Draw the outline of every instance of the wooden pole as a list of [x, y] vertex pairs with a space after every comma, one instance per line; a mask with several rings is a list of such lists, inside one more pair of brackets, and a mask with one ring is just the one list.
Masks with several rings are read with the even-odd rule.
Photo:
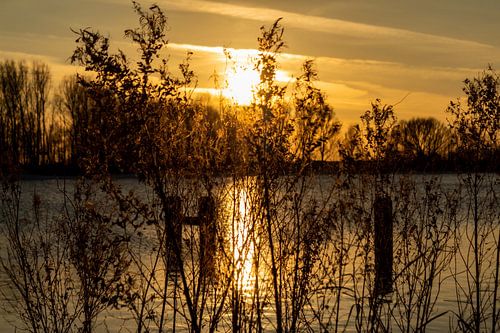
[[217, 245], [217, 230], [215, 220], [216, 207], [214, 199], [211, 197], [200, 197], [198, 214], [200, 230], [200, 264], [204, 273], [207, 274], [207, 278], [211, 279], [214, 277], [215, 269], [215, 261]]
[[389, 196], [377, 196], [374, 203], [374, 214], [375, 226], [374, 230], [375, 244], [375, 296], [384, 296], [391, 292], [392, 292], [393, 274], [392, 268], [393, 264], [393, 230], [392, 207], [392, 202]]
[[170, 272], [177, 273], [180, 268], [175, 252], [174, 243], [175, 241], [180, 251], [182, 251], [182, 227], [181, 204], [181, 198], [178, 196], [168, 196], [167, 201], [166, 220], [173, 226], [174, 234], [166, 233], [167, 261]]

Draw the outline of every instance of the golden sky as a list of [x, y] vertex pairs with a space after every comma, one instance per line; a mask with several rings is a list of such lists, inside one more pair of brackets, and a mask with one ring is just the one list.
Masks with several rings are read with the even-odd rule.
[[[168, 17], [170, 28], [168, 32], [170, 63], [173, 70], [188, 50], [194, 52], [192, 65], [198, 77], [198, 87], [209, 90], [212, 86], [210, 78], [214, 71], [223, 72], [225, 65], [223, 47], [229, 48], [241, 62], [253, 54], [260, 26], [272, 24], [275, 19], [282, 17], [287, 47], [280, 59], [280, 79], [289, 82], [300, 73], [300, 64], [307, 59], [315, 59], [320, 80], [317, 85], [325, 91], [340, 120], [348, 124], [356, 120], [375, 98], [381, 98], [383, 102], [393, 104], [404, 99], [396, 108], [398, 118], [405, 119], [416, 116], [431, 116], [445, 120], [444, 111], [450, 100], [460, 96], [463, 78], [474, 76], [490, 64], [498, 70], [500, 66], [500, 0], [423, 0], [417, 1], [395, 0], [220, 0], [216, 1], [194, 0], [156, 0]], [[112, 46], [133, 55], [135, 48], [123, 38], [123, 29], [135, 27], [138, 23], [129, 0], [0, 0], [0, 59], [39, 59], [50, 65], [56, 82], [63, 76], [78, 71], [68, 60], [75, 46], [76, 37], [70, 30], [89, 27], [111, 37]], [[153, 2], [141, 0], [144, 8]]]

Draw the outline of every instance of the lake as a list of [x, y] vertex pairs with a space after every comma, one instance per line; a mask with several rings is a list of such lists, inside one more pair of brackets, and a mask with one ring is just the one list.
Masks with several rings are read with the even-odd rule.
[[[498, 286], [498, 246], [500, 227], [498, 197], [500, 186], [498, 175], [480, 175], [475, 200], [465, 176], [447, 175], [397, 175], [385, 180], [383, 190], [392, 204], [393, 239], [392, 292], [375, 298], [374, 289], [377, 266], [374, 251], [373, 221], [376, 183], [370, 176], [316, 176], [305, 179], [281, 178], [271, 183], [271, 195], [267, 204], [263, 201], [262, 188], [255, 178], [217, 178], [211, 186], [190, 180], [174, 180], [166, 186], [168, 194], [180, 198], [179, 214], [184, 222], [179, 240], [184, 278], [171, 264], [172, 249], [164, 246], [172, 236], [167, 227], [160, 222], [165, 220], [158, 197], [151, 188], [132, 178], [119, 178], [115, 182], [132, 205], [119, 205], [110, 196], [100, 192], [91, 194], [84, 208], [70, 204], [77, 183], [75, 179], [34, 178], [22, 180], [19, 215], [28, 231], [35, 215], [31, 205], [35, 192], [40, 203], [41, 229], [55, 221], [66, 220], [81, 208], [102, 213], [115, 223], [110, 231], [130, 238], [123, 250], [128, 260], [127, 272], [134, 280], [129, 287], [139, 296], [117, 309], [107, 308], [96, 317], [96, 331], [136, 330], [139, 316], [145, 328], [186, 331], [190, 324], [189, 302], [195, 302], [202, 319], [200, 323], [204, 330], [230, 331], [237, 327], [245, 332], [261, 327], [266, 331], [275, 331], [277, 308], [279, 303], [283, 325], [302, 331], [336, 331], [355, 332], [383, 326], [395, 331], [414, 330], [420, 323], [427, 332], [439, 332], [460, 329], [458, 318], [467, 319], [475, 308], [474, 203], [478, 208], [478, 262], [481, 274], [480, 301], [484, 316], [481, 327], [485, 330], [491, 327], [491, 313], [500, 309], [500, 299], [495, 290]], [[7, 276], [2, 270], [1, 285], [4, 296], [0, 331], [12, 331], [12, 323], [19, 325]], [[215, 200], [215, 231], [200, 224], [198, 202], [209, 192]], [[1, 256], [6, 263], [8, 245], [4, 231]], [[104, 233], [87, 229], [89, 235], [104, 237]], [[124, 220], [136, 226], [116, 226]], [[2, 227], [9, 223], [3, 214]], [[140, 317], [137, 305], [142, 305], [143, 312]], [[189, 289], [189, 301], [183, 291]], [[127, 217], [119, 212], [126, 209]]]

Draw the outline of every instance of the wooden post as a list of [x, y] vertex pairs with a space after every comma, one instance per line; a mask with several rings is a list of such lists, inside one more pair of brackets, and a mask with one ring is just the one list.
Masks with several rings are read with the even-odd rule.
[[201, 197], [198, 204], [198, 216], [183, 216], [181, 210], [181, 198], [177, 196], [167, 197], [166, 223], [171, 223], [174, 231], [173, 234], [167, 231], [166, 235], [167, 257], [167, 261], [169, 269], [172, 273], [178, 273], [181, 264], [177, 262], [177, 258], [175, 254], [175, 248], [174, 243], [175, 241], [180, 252], [182, 249], [182, 228], [183, 224], [199, 227], [200, 243], [200, 250], [199, 254], [200, 264], [200, 271], [208, 280], [212, 280], [215, 272], [215, 259], [217, 247], [217, 229], [215, 221], [215, 202], [213, 198], [209, 197]]
[[215, 261], [217, 245], [217, 232], [215, 215], [216, 213], [216, 207], [214, 199], [211, 197], [201, 197], [199, 201], [199, 206], [198, 215], [200, 231], [200, 264], [201, 270], [207, 277], [210, 281], [214, 277], [215, 269]]
[[392, 290], [393, 276], [392, 277], [393, 254], [393, 231], [392, 208], [392, 202], [389, 196], [377, 196], [374, 203], [374, 217], [375, 267], [375, 296], [384, 296], [393, 291]]
[[181, 212], [181, 198], [177, 196], [172, 196], [167, 198], [166, 223], [170, 223], [174, 230], [173, 234], [168, 232], [166, 234], [167, 261], [170, 272], [175, 273], [179, 272], [180, 266], [175, 253], [174, 242], [175, 241], [179, 250], [182, 251], [182, 229], [184, 224], [199, 227], [200, 246], [199, 250], [200, 268], [200, 272], [206, 276], [210, 280], [213, 278], [215, 270], [215, 262], [217, 243], [217, 232], [215, 220], [216, 208], [214, 199], [210, 197], [202, 197], [199, 199], [198, 216], [193, 217], [189, 216], [183, 216]]
[[166, 245], [167, 263], [169, 271], [174, 272], [178, 272], [180, 268], [180, 264], [177, 260], [176, 254], [175, 252], [174, 241], [177, 243], [178, 250], [182, 252], [182, 227], [181, 204], [181, 198], [178, 196], [171, 196], [167, 198], [166, 222], [171, 224], [174, 230], [173, 234], [166, 231]]

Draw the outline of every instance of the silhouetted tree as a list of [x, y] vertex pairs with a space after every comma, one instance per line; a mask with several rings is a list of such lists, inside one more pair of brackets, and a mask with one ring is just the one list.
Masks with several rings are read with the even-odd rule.
[[0, 133], [3, 146], [0, 163], [3, 167], [11, 165], [23, 168], [30, 171], [35, 171], [45, 167], [50, 164], [64, 163], [66, 158], [60, 147], [64, 145], [64, 138], [62, 134], [64, 127], [53, 105], [50, 92], [51, 86], [51, 78], [50, 71], [47, 65], [40, 62], [33, 62], [30, 67], [23, 62], [5, 61], [0, 64], [0, 122], [2, 126]]
[[446, 156], [451, 147], [451, 134], [447, 127], [434, 118], [414, 118], [408, 121], [400, 121], [399, 126], [399, 143], [403, 156], [403, 161], [414, 163], [413, 167], [424, 167], [431, 164], [437, 160]]
[[28, 68], [23, 62], [17, 63], [13, 61], [6, 61], [0, 64], [0, 85], [2, 98], [1, 99], [3, 106], [3, 113], [2, 118], [6, 119], [3, 122], [5, 126], [4, 133], [5, 141], [9, 143], [7, 145], [8, 153], [8, 159], [15, 165], [25, 162], [25, 147], [27, 128], [27, 117], [26, 110], [28, 106]]
[[26, 138], [27, 145], [34, 145], [30, 150], [30, 164], [35, 167], [44, 165], [55, 159], [51, 155], [50, 157], [51, 150], [48, 146], [48, 135], [47, 131], [49, 94], [50, 84], [50, 72], [47, 65], [39, 62], [33, 62], [31, 70], [31, 106], [29, 114], [31, 131], [33, 136], [32, 138]]
[[63, 147], [61, 147], [65, 155], [65, 159], [71, 167], [76, 167], [81, 158], [85, 155], [85, 150], [93, 139], [89, 130], [90, 123], [92, 119], [90, 111], [91, 105], [91, 101], [86, 92], [85, 88], [79, 84], [77, 76], [65, 77], [60, 85], [55, 98], [55, 107], [62, 120], [63, 128], [60, 132], [64, 132], [63, 136], [60, 140]]

